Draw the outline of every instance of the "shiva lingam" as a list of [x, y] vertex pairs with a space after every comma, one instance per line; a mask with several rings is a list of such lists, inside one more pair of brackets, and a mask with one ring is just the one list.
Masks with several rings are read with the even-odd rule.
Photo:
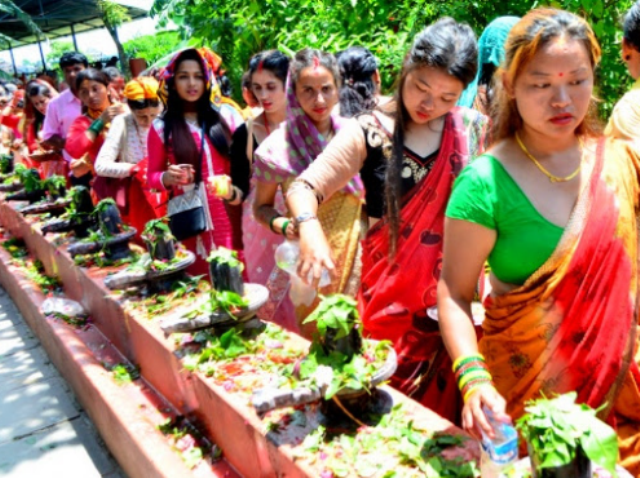
[[96, 217], [93, 213], [94, 209], [93, 203], [89, 189], [83, 186], [76, 186], [71, 189], [71, 195], [70, 206], [67, 212], [63, 218], [50, 221], [41, 227], [43, 235], [50, 233], [60, 233], [73, 232], [76, 238], [82, 239], [89, 236], [90, 230], [94, 230], [98, 228]]
[[64, 213], [66, 208], [71, 204], [71, 198], [65, 197], [66, 180], [63, 176], [55, 175], [42, 181], [42, 185], [46, 193], [46, 199], [35, 203], [20, 210], [23, 215], [36, 214], [40, 214], [49, 213], [54, 216], [58, 216]]
[[373, 392], [376, 386], [392, 377], [397, 367], [397, 354], [389, 343], [363, 339], [361, 334], [362, 324], [359, 317], [355, 300], [345, 295], [336, 294], [324, 298], [304, 323], [316, 322], [317, 330], [306, 357], [296, 364], [291, 375], [291, 383], [285, 388], [271, 387], [253, 391], [252, 404], [258, 413], [264, 413], [274, 409], [301, 405], [321, 401], [326, 417], [338, 416], [338, 409], [348, 416], [356, 415], [367, 409], [377, 395]]
[[129, 241], [134, 237], [136, 232], [135, 228], [125, 225], [122, 221], [117, 205], [113, 199], [107, 198], [99, 202], [95, 208], [94, 213], [98, 218], [98, 229], [85, 238], [69, 246], [68, 251], [71, 256], [87, 254], [94, 254], [104, 251], [105, 258], [113, 261], [125, 258], [131, 256], [131, 250], [129, 246]]
[[244, 328], [250, 328], [260, 323], [256, 316], [257, 311], [268, 301], [268, 289], [260, 284], [243, 283], [242, 273], [244, 266], [238, 258], [237, 252], [221, 247], [211, 253], [208, 259], [212, 290], [209, 295], [196, 303], [194, 309], [188, 313], [177, 314], [166, 319], [161, 323], [161, 327], [166, 334], [178, 332], [188, 332], [206, 328], [225, 330], [231, 327], [240, 326]]
[[41, 180], [39, 171], [34, 168], [28, 169], [24, 167], [16, 167], [15, 172], [22, 187], [17, 192], [7, 195], [5, 200], [10, 201], [27, 201], [31, 205], [46, 198], [46, 190], [43, 181]]
[[6, 180], [13, 175], [14, 171], [14, 156], [11, 154], [4, 154], [0, 156], [0, 184]]
[[123, 289], [133, 285], [141, 285], [144, 291], [143, 295], [169, 292], [176, 281], [184, 280], [186, 275], [185, 269], [195, 262], [195, 255], [181, 246], [176, 247], [175, 237], [171, 233], [169, 226], [169, 221], [167, 217], [149, 221], [146, 225], [142, 235], [148, 253], [142, 255], [138, 261], [125, 269], [107, 277], [104, 282], [109, 289]]

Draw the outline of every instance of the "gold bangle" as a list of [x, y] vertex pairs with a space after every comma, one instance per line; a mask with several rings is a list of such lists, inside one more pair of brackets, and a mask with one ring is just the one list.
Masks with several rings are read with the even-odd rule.
[[495, 389], [494, 385], [490, 382], [486, 382], [477, 385], [466, 392], [463, 398], [463, 402], [466, 404], [467, 402], [474, 393], [487, 386], [488, 386]]

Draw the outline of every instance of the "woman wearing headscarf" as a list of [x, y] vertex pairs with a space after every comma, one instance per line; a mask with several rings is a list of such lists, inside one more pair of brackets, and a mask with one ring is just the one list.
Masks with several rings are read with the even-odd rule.
[[[274, 233], [294, 240], [298, 234], [293, 221], [274, 207], [276, 195], [279, 188], [286, 192], [295, 179], [322, 153], [332, 139], [341, 129], [345, 120], [332, 112], [339, 100], [340, 75], [336, 59], [331, 54], [311, 49], [305, 49], [298, 52], [292, 60], [287, 85], [287, 110], [286, 121], [261, 144], [255, 154], [256, 161], [254, 173], [257, 179], [256, 196], [254, 202], [254, 213], [257, 219]], [[318, 219], [323, 226], [336, 259], [336, 280], [330, 285], [320, 289], [323, 294], [342, 292], [354, 295], [358, 289], [360, 276], [357, 257], [361, 229], [362, 183], [355, 173], [356, 178], [350, 181], [317, 210], [317, 214], [305, 220]], [[317, 305], [317, 298], [309, 303], [309, 296], [301, 297], [300, 292], [304, 285], [296, 281], [292, 286], [292, 299], [296, 307], [295, 314], [299, 325]]]
[[147, 221], [166, 214], [166, 208], [160, 205], [166, 202], [161, 200], [158, 195], [149, 191], [146, 184], [147, 156], [147, 137], [152, 123], [161, 111], [158, 93], [158, 81], [149, 77], [141, 77], [127, 83], [122, 93], [130, 109], [129, 113], [115, 117], [96, 160], [95, 167], [97, 176], [108, 179], [102, 181], [120, 184], [115, 193], [121, 197], [115, 197], [124, 220], [135, 228], [140, 235]]
[[458, 106], [472, 108], [484, 114], [489, 116], [493, 94], [492, 79], [496, 70], [505, 59], [505, 43], [509, 33], [514, 25], [519, 21], [519, 17], [511, 16], [504, 16], [497, 18], [487, 25], [478, 42], [478, 70], [475, 79], [465, 90], [458, 101]]
[[220, 59], [210, 50], [189, 48], [178, 52], [160, 74], [161, 82], [159, 89], [160, 97], [166, 108], [162, 116], [154, 121], [148, 135], [148, 183], [151, 188], [169, 192], [172, 197], [177, 197], [197, 187], [202, 198], [205, 215], [206, 231], [183, 240], [184, 245], [198, 256], [196, 262], [188, 269], [191, 274], [207, 274], [208, 266], [205, 260], [211, 251], [220, 246], [242, 251], [242, 238], [233, 236], [234, 227], [223, 202], [203, 185], [210, 183], [215, 175], [230, 175], [229, 151], [232, 129], [226, 119], [233, 122], [235, 108], [223, 96], [210, 62]]

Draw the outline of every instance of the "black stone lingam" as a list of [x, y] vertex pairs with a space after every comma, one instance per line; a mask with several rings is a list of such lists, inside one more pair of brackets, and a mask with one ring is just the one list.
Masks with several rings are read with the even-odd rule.
[[123, 224], [118, 208], [114, 201], [110, 199], [105, 199], [98, 204], [94, 212], [98, 214], [98, 224], [97, 237], [92, 240], [90, 236], [69, 246], [68, 251], [72, 256], [84, 254], [93, 254], [104, 251], [105, 257], [110, 260], [116, 260], [123, 259], [131, 255], [131, 250], [129, 246], [129, 241], [135, 236], [136, 230]]
[[[234, 292], [242, 297], [244, 294], [244, 282], [242, 276], [242, 263], [235, 257], [231, 257], [221, 247], [221, 251], [216, 251], [209, 260], [209, 269], [211, 281], [213, 288], [218, 291], [229, 291]], [[220, 255], [215, 255], [217, 253]]]
[[40, 178], [40, 174], [37, 169], [32, 168], [25, 171], [20, 174], [20, 181], [23, 187], [21, 191], [9, 195], [4, 198], [8, 201], [28, 201], [31, 205], [46, 198], [46, 190], [43, 182]]
[[[193, 264], [196, 258], [192, 252], [182, 249], [177, 250], [175, 240], [169, 228], [167, 219], [162, 218], [148, 222], [142, 235], [143, 240], [148, 252], [136, 263], [117, 273], [105, 278], [105, 285], [111, 289], [122, 289], [134, 285], [140, 285], [143, 295], [169, 292], [175, 282], [186, 279], [186, 268]], [[162, 269], [153, 266], [159, 261], [163, 265]]]
[[267, 302], [269, 295], [268, 289], [260, 284], [245, 284], [242, 277], [243, 264], [238, 258], [236, 252], [221, 247], [212, 253], [208, 260], [210, 264], [210, 276], [213, 289], [212, 294], [231, 292], [237, 294], [247, 302], [246, 306], [240, 307], [232, 313], [228, 312], [215, 301], [205, 298], [200, 303], [194, 304], [194, 307], [202, 307], [200, 314], [195, 317], [188, 317], [179, 314], [169, 317], [162, 322], [161, 327], [166, 334], [192, 331], [207, 328], [214, 328], [220, 331], [239, 326], [249, 328], [253, 327], [258, 320], [253, 320], [259, 308]]
[[[301, 405], [321, 400], [321, 408], [328, 421], [340, 421], [346, 416], [357, 416], [370, 407], [372, 401], [377, 399], [378, 395], [373, 393], [374, 387], [390, 378], [397, 370], [397, 355], [390, 345], [387, 349], [386, 358], [372, 375], [366, 387], [356, 387], [346, 386], [337, 391], [333, 396], [336, 407], [331, 401], [325, 399], [326, 393], [331, 385], [333, 378], [318, 367], [314, 376], [304, 377], [304, 381], [295, 389], [266, 388], [254, 391], [252, 402], [255, 409], [261, 413], [277, 408]], [[327, 369], [331, 363], [350, 364], [354, 356], [363, 354], [363, 342], [360, 329], [362, 325], [359, 319], [355, 302], [352, 298], [338, 294], [324, 298], [307, 320], [317, 323], [318, 329], [310, 346], [309, 355], [313, 355], [319, 364], [324, 362]]]
[[12, 154], [0, 155], [0, 181], [4, 181], [8, 176], [13, 174], [14, 170], [14, 157]]
[[[0, 155], [0, 192], [13, 192], [21, 189], [22, 185], [19, 180], [15, 172], [14, 163], [14, 158], [12, 154], [8, 155]], [[13, 176], [14, 180], [5, 184], [3, 183]]]
[[41, 201], [21, 209], [21, 213], [25, 215], [49, 213], [53, 216], [59, 216], [64, 213], [66, 208], [71, 204], [71, 199], [65, 199], [66, 181], [64, 177], [55, 175], [48, 178], [43, 181], [47, 196], [45, 201]]
[[94, 209], [93, 203], [89, 189], [83, 186], [75, 186], [72, 190], [70, 207], [71, 211], [68, 218], [53, 220], [46, 223], [41, 229], [43, 235], [50, 233], [60, 233], [73, 232], [76, 238], [82, 239], [88, 237], [90, 230], [97, 230], [97, 222], [93, 213]]

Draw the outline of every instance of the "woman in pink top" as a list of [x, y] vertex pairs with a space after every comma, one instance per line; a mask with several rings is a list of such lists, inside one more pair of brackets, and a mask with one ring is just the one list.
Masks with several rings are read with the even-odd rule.
[[[169, 191], [172, 197], [183, 194], [185, 189], [201, 182], [208, 184], [213, 175], [230, 175], [229, 145], [232, 132], [220, 113], [216, 103], [219, 87], [205, 55], [196, 49], [186, 49], [176, 54], [161, 74], [160, 96], [167, 106], [161, 118], [155, 120], [148, 136], [148, 183], [151, 188]], [[212, 250], [220, 246], [238, 250], [242, 249], [241, 237], [234, 238], [232, 224], [223, 201], [209, 192], [209, 188], [203, 188], [207, 197], [205, 212], [208, 226], [204, 233], [182, 241], [188, 249], [196, 253], [198, 261], [187, 271], [192, 274], [207, 274], [208, 265], [204, 260]], [[201, 143], [205, 147], [201, 155]]]

